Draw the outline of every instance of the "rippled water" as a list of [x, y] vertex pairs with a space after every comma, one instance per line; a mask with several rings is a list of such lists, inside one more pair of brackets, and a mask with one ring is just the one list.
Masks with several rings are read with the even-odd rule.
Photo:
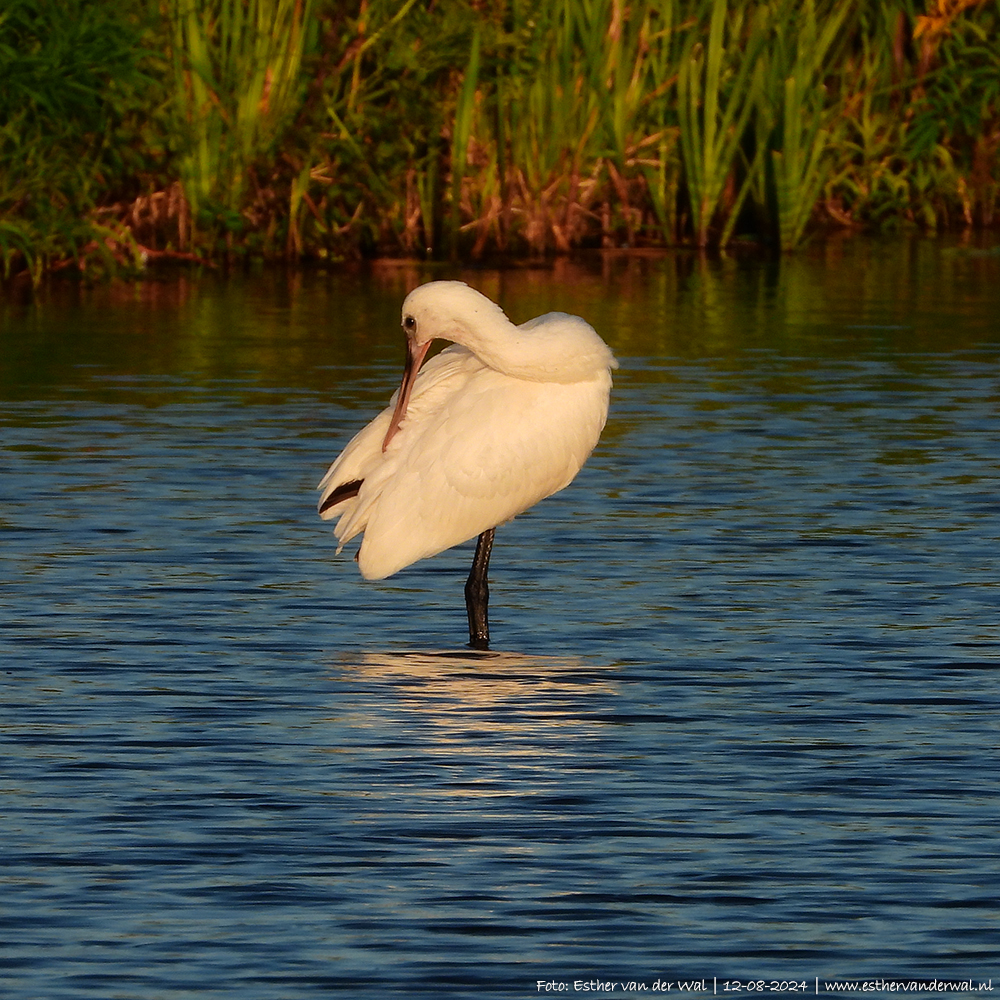
[[630, 995], [626, 985], [705, 980], [705, 991], [733, 995], [732, 980], [793, 981], [812, 994], [836, 979], [990, 980], [999, 988], [998, 671], [1000, 664], [1000, 254], [921, 242], [833, 244], [781, 263], [674, 256], [593, 258], [547, 268], [463, 273], [519, 319], [558, 307], [589, 317], [622, 359], [605, 439], [574, 486], [499, 531], [491, 576], [494, 652], [467, 651], [462, 588], [472, 551], [466, 547], [368, 585], [314, 514], [314, 484], [346, 438], [384, 403], [399, 375], [398, 305], [408, 286], [443, 273], [396, 266], [336, 275], [176, 278], [132, 287], [53, 292], [40, 304], [7, 302], [0, 310], [0, 837], [0, 995], [20, 1000], [434, 996]]

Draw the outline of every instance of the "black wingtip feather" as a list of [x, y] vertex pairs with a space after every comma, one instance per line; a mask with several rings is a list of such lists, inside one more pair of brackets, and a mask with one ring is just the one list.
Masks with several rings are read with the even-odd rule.
[[345, 500], [350, 499], [357, 496], [363, 483], [363, 480], [354, 480], [343, 484], [334, 489], [332, 493], [322, 502], [319, 508], [320, 515], [330, 508]]

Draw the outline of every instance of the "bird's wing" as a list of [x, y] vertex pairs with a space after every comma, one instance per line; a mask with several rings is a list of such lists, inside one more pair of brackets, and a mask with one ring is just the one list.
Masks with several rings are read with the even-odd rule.
[[364, 577], [383, 578], [418, 560], [441, 552], [507, 520], [570, 483], [597, 442], [606, 417], [610, 377], [606, 372], [589, 382], [566, 384], [542, 383], [510, 378], [477, 363], [454, 369], [425, 396], [423, 407], [409, 410], [397, 450], [368, 477], [349, 520], [336, 526], [341, 542], [364, 529], [365, 537], [358, 559]]
[[[398, 394], [398, 389], [390, 399], [388, 406], [353, 437], [329, 468], [317, 487], [321, 492], [318, 506], [321, 518], [328, 520], [353, 511], [356, 505], [345, 506], [360, 492], [360, 485], [392, 458], [399, 448], [399, 434], [390, 444], [389, 455], [383, 455], [382, 445], [389, 428]], [[464, 381], [466, 371], [482, 368], [482, 364], [465, 348], [452, 346], [428, 361], [421, 370], [415, 383], [407, 413], [400, 433], [408, 426], [422, 421], [428, 412], [438, 408], [455, 389], [454, 383]], [[338, 490], [348, 493], [341, 500], [337, 499]], [[357, 489], [343, 491], [352, 484], [357, 484]]]
[[361, 484], [382, 461], [381, 445], [389, 426], [392, 412], [391, 407], [381, 413], [355, 435], [330, 467], [317, 487], [321, 492], [318, 508], [323, 519], [327, 520], [342, 514], [346, 505], [358, 494], [350, 492], [343, 499], [333, 503], [329, 503], [345, 485], [353, 483]]
[[480, 369], [484, 366], [465, 348], [454, 345], [428, 361], [421, 370], [414, 385], [406, 417], [386, 452], [382, 451], [383, 441], [391, 423], [398, 392], [393, 394], [386, 409], [355, 435], [330, 467], [317, 487], [321, 492], [318, 509], [323, 520], [340, 517], [334, 532], [342, 545], [365, 528], [370, 510], [381, 496], [382, 485], [397, 467], [399, 455], [406, 441], [413, 439], [413, 430], [426, 423], [428, 416], [443, 407], [450, 396], [461, 389], [469, 373]]

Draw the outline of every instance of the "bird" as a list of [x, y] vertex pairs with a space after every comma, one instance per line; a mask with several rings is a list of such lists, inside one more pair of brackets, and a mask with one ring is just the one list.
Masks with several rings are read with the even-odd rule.
[[[365, 580], [385, 579], [412, 564], [477, 537], [477, 546], [465, 590], [471, 649], [489, 650], [488, 569], [496, 528], [571, 483], [595, 447], [607, 420], [613, 370], [619, 366], [608, 346], [584, 318], [553, 311], [516, 326], [496, 303], [464, 282], [439, 280], [419, 285], [406, 296], [402, 306], [402, 328], [407, 346], [402, 382], [386, 408], [351, 439], [319, 483], [318, 513], [325, 520], [338, 518], [334, 531], [341, 552], [346, 542], [364, 533], [355, 559]], [[424, 363], [433, 340], [451, 343]]]

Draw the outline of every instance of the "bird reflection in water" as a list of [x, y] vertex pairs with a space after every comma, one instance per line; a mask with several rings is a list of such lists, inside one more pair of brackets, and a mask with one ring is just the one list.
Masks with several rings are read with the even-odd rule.
[[439, 729], [461, 730], [464, 738], [494, 732], [507, 736], [539, 730], [593, 725], [592, 715], [598, 705], [606, 709], [608, 700], [617, 696], [616, 667], [597, 664], [574, 657], [551, 657], [512, 652], [450, 651], [374, 652], [344, 658], [334, 666], [338, 681], [355, 689], [371, 687], [369, 697], [360, 697], [372, 714], [359, 725], [430, 726]]

